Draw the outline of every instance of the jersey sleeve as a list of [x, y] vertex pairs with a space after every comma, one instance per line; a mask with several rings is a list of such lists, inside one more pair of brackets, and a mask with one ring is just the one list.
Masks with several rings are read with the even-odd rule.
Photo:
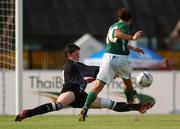
[[97, 75], [99, 71], [99, 66], [88, 66], [82, 63], [78, 62], [76, 62], [76, 65], [79, 71], [83, 77], [92, 77], [96, 78]]
[[128, 34], [129, 34], [129, 29], [128, 25], [124, 24], [120, 24], [119, 26], [118, 24], [118, 29], [122, 31], [123, 33]]

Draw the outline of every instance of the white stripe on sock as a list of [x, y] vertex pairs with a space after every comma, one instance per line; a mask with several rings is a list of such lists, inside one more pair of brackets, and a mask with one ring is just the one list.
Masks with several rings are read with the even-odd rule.
[[56, 111], [56, 107], [55, 103], [52, 103], [53, 112], [54, 111]]

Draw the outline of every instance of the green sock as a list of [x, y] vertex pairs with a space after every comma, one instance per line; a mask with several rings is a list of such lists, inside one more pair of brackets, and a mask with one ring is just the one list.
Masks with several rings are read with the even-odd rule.
[[89, 109], [92, 104], [97, 97], [97, 95], [93, 92], [89, 92], [87, 97], [86, 100], [84, 107], [88, 109]]
[[124, 92], [126, 96], [128, 104], [130, 102], [131, 102], [135, 94], [136, 95], [137, 94], [135, 90], [129, 90], [125, 89]]

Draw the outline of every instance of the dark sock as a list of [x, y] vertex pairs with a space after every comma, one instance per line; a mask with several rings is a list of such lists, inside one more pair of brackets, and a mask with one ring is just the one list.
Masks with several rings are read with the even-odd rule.
[[112, 106], [112, 110], [119, 112], [124, 112], [132, 110], [131, 109], [129, 105], [127, 103], [123, 102], [115, 102], [113, 108]]
[[112, 109], [113, 110], [119, 112], [123, 112], [135, 110], [133, 111], [139, 111], [139, 110], [142, 106], [142, 104], [128, 104], [124, 102], [114, 102]]
[[128, 104], [129, 103], [133, 100], [134, 95], [138, 94], [137, 93], [136, 90], [132, 90], [126, 89], [124, 91]]
[[138, 111], [142, 106], [142, 104], [127, 104], [130, 106], [131, 110], [133, 110]]
[[25, 114], [26, 117], [31, 117], [37, 115], [43, 114], [53, 111], [57, 111], [63, 108], [62, 104], [57, 102], [55, 103], [50, 103], [44, 104], [33, 109], [27, 110]]

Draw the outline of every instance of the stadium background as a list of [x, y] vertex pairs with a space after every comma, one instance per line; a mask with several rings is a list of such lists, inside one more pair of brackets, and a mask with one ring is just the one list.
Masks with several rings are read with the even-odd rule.
[[[139, 94], [144, 94], [150, 98], [154, 97], [157, 101], [155, 107], [149, 113], [161, 114], [174, 113], [179, 113], [180, 109], [180, 105], [179, 101], [180, 97], [179, 90], [180, 78], [180, 74], [179, 70], [180, 66], [180, 39], [179, 0], [172, 0], [158, 1], [138, 0], [134, 1], [128, 0], [93, 0], [89, 1], [85, 0], [45, 0], [47, 1], [39, 0], [33, 1], [27, 0], [23, 2], [23, 40], [24, 38], [23, 45], [24, 66], [23, 75], [23, 95], [22, 99], [23, 103], [23, 108], [32, 108], [38, 105], [51, 101], [55, 101], [62, 86], [62, 75], [61, 70], [64, 63], [63, 50], [66, 44], [77, 42], [81, 38], [88, 35], [92, 37], [90, 41], [86, 42], [98, 50], [98, 45], [104, 46], [106, 34], [109, 26], [117, 20], [115, 12], [118, 7], [127, 7], [134, 13], [133, 31], [132, 33], [139, 29], [144, 31], [144, 36], [137, 42], [145, 47], [159, 54], [165, 59], [166, 67], [155, 68], [155, 67], [148, 68], [153, 76], [154, 78], [153, 84], [150, 88], [144, 89], [140, 89], [134, 85], [137, 89]], [[0, 92], [0, 114], [15, 114], [15, 85], [15, 80], [14, 73], [5, 69], [8, 67], [9, 63], [14, 71], [14, 59], [11, 57], [6, 65], [0, 65], [1, 69], [0, 74]], [[106, 87], [102, 93], [102, 96], [112, 98], [118, 101], [124, 101], [123, 94], [121, 94], [123, 89], [119, 87], [122, 83], [121, 79], [117, 80], [114, 80], [110, 88]], [[7, 57], [12, 54], [13, 56], [15, 55], [11, 50], [8, 54], [6, 51], [10, 49], [14, 50], [14, 34], [12, 36], [12, 42], [3, 43], [1, 41], [1, 57], [0, 64], [8, 61]], [[8, 36], [6, 32], [10, 29], [3, 29], [6, 28], [13, 28], [6, 19], [7, 25], [3, 26], [3, 18], [0, 18], [1, 33], [4, 34], [1, 40], [6, 41], [4, 37]], [[73, 114], [79, 113], [79, 111], [65, 109], [61, 112], [57, 112], [60, 114], [66, 113]], [[0, 16], [5, 16], [10, 11], [5, 9], [4, 12], [0, 10]], [[8, 2], [13, 2], [4, 0], [5, 6], [0, 2], [1, 9], [4, 7], [8, 7]], [[92, 50], [90, 46], [82, 49], [84, 51], [83, 55], [87, 54], [88, 50]], [[133, 73], [133, 78], [136, 73], [148, 69], [138, 68]], [[92, 111], [92, 113], [102, 113], [101, 111], [97, 110], [97, 112]], [[96, 41], [99, 44], [94, 45], [92, 41]], [[13, 47], [7, 47], [8, 43], [13, 45]], [[110, 111], [105, 111], [104, 113], [108, 114]], [[7, 19], [11, 18], [10, 14]]]
[[[60, 129], [96, 129], [98, 128], [105, 129], [109, 128], [114, 129], [166, 129], [180, 129], [180, 102], [179, 104], [180, 96], [179, 92], [180, 90], [180, 30], [180, 0], [90, 0], [23, 0], [23, 29], [24, 33], [23, 52], [24, 59], [23, 82], [23, 108], [33, 108], [38, 105], [53, 101], [59, 95], [59, 91], [62, 87], [62, 78], [61, 69], [64, 62], [63, 51], [65, 45], [76, 41], [84, 35], [90, 35], [99, 41], [103, 46], [108, 27], [116, 20], [115, 10], [120, 7], [127, 7], [133, 12], [134, 16], [133, 33], [138, 29], [145, 31], [144, 36], [137, 42], [145, 47], [150, 49], [164, 57], [168, 67], [157, 69], [149, 69], [154, 78], [153, 84], [148, 89], [140, 89], [134, 85], [139, 94], [144, 95], [142, 98], [149, 98], [154, 97], [156, 100], [156, 105], [144, 115], [132, 113], [117, 113], [106, 110], [90, 110], [87, 121], [81, 123], [77, 121], [79, 110], [75, 109], [64, 109], [61, 111], [31, 118], [19, 123], [14, 122], [17, 97], [15, 83], [17, 78], [15, 76], [15, 35], [14, 12], [15, 2], [20, 0], [0, 0], [0, 129], [22, 129], [26, 128], [37, 129]], [[122, 80], [114, 80], [110, 88], [106, 86], [100, 95], [111, 98], [115, 100], [123, 100], [123, 90], [118, 87], [122, 85]], [[140, 68], [133, 71], [133, 75], [145, 69]], [[91, 115], [95, 113], [101, 115]], [[132, 77], [134, 84], [135, 79]]]
[[45, 0], [47, 1], [39, 0], [34, 1], [30, 0], [26, 0], [23, 6], [24, 40], [24, 69], [61, 69], [64, 62], [63, 54], [62, 52], [65, 45], [69, 43], [73, 43], [82, 36], [87, 33], [91, 34], [95, 38], [103, 43], [108, 29], [111, 24], [117, 20], [116, 14], [115, 12], [117, 8], [122, 7], [128, 7], [132, 11], [134, 16], [133, 31], [140, 29], [144, 31], [144, 36], [141, 44], [165, 57], [169, 66], [167, 69], [180, 69], [180, 33], [179, 35], [180, 26], [177, 25], [180, 17], [180, 0], [135, 0], [137, 1], [129, 0], [64, 0]]

